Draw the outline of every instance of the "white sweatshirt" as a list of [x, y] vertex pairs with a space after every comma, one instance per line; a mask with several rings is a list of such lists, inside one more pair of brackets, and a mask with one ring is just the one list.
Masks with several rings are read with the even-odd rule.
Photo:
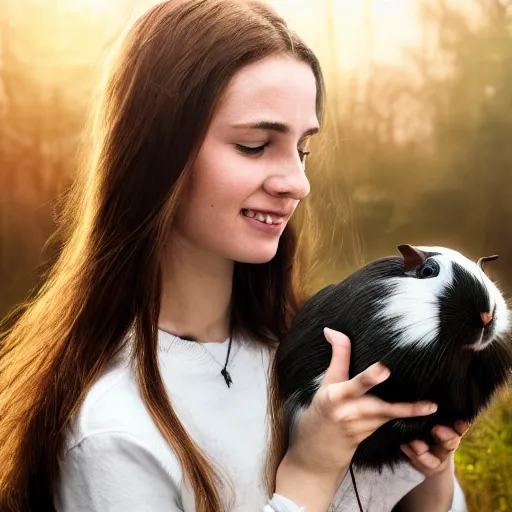
[[[58, 512], [195, 512], [193, 496], [184, 479], [178, 460], [153, 422], [140, 396], [128, 356], [123, 361], [102, 376], [89, 391], [76, 419], [73, 431], [68, 440], [64, 459], [61, 463], [61, 482], [55, 493], [55, 502]], [[267, 373], [271, 356], [266, 349], [246, 341], [233, 340], [228, 370], [233, 382], [229, 389], [220, 373], [225, 360], [228, 343], [195, 343], [159, 330], [159, 358], [163, 380], [174, 408], [187, 430], [201, 448], [227, 472], [236, 495], [233, 512], [301, 512], [303, 507], [275, 494], [270, 502], [263, 485], [263, 469], [267, 444]], [[405, 462], [394, 475], [386, 471], [381, 475], [371, 472], [355, 472], [356, 482], [364, 510], [374, 512], [389, 512], [400, 499], [423, 480], [424, 476]], [[348, 472], [334, 501], [335, 510], [351, 512], [359, 510]]]

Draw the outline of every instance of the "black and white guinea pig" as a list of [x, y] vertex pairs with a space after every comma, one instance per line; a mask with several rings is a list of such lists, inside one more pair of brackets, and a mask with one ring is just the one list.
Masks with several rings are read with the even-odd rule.
[[391, 370], [391, 377], [368, 392], [390, 402], [414, 402], [420, 400], [430, 400], [438, 404], [438, 410], [430, 416], [392, 420], [381, 427], [359, 445], [352, 462], [355, 467], [381, 469], [385, 465], [392, 466], [407, 458], [400, 449], [400, 444], [419, 438], [433, 445], [432, 427], [436, 425], [453, 426], [456, 420], [472, 421], [491, 401], [497, 391], [510, 382], [512, 366], [512, 346], [509, 308], [499, 288], [484, 274], [483, 263], [498, 256], [481, 258], [476, 264], [456, 251], [440, 247], [416, 247], [401, 244], [398, 248], [403, 257], [387, 257], [371, 262], [338, 283], [327, 286], [311, 297], [297, 314], [276, 352], [275, 368], [279, 391], [284, 409], [284, 424], [287, 438], [300, 412], [310, 404], [331, 361], [332, 350], [323, 333], [323, 327], [330, 327], [347, 335], [351, 339], [350, 379], [379, 360]]

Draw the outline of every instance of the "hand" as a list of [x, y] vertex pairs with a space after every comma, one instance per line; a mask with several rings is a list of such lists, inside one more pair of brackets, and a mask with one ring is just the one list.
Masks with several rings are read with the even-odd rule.
[[405, 403], [389, 403], [367, 393], [371, 388], [387, 379], [391, 371], [378, 362], [353, 378], [349, 380], [350, 340], [343, 333], [329, 329], [324, 329], [325, 338], [332, 344], [332, 360], [310, 406], [299, 417], [286, 457], [288, 463], [312, 473], [327, 475], [337, 475], [341, 472], [345, 473], [358, 445], [382, 425], [391, 419], [421, 416], [432, 414], [437, 409], [436, 405], [429, 402]]
[[451, 467], [451, 460], [455, 451], [458, 447], [463, 436], [469, 428], [470, 424], [459, 420], [455, 425], [455, 429], [446, 426], [438, 425], [433, 428], [432, 432], [437, 442], [434, 446], [429, 447], [427, 443], [421, 440], [415, 440], [407, 444], [401, 446], [402, 451], [410, 458], [413, 466], [428, 477], [442, 473]]

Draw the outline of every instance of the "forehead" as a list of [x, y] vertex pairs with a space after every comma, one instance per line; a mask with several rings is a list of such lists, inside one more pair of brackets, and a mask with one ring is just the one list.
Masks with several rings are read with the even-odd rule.
[[293, 129], [301, 130], [305, 125], [314, 126], [318, 123], [316, 113], [316, 99], [317, 91], [315, 78], [310, 65], [289, 56], [276, 55], [267, 57], [238, 70], [229, 83], [218, 105], [216, 116], [221, 117], [226, 123], [240, 121], [241, 117], [250, 120], [265, 120], [286, 122]]

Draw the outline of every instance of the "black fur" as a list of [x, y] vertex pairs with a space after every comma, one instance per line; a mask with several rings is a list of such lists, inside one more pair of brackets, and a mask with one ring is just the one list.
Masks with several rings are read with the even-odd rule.
[[440, 404], [437, 412], [430, 416], [389, 421], [361, 443], [354, 455], [353, 462], [355, 467], [381, 469], [385, 465], [392, 467], [401, 460], [408, 460], [400, 449], [400, 444], [421, 438], [431, 445], [434, 441], [431, 434], [432, 427], [439, 424], [453, 426], [456, 420], [472, 421], [490, 402], [495, 391], [506, 383], [512, 367], [512, 352], [509, 341], [495, 342], [480, 352], [463, 350], [461, 346], [476, 340], [482, 333], [481, 312], [489, 309], [489, 295], [486, 289], [469, 271], [454, 263], [454, 283], [440, 299], [440, 333], [435, 342], [427, 347], [403, 346], [399, 348], [393, 343], [399, 335], [393, 319], [374, 319], [381, 299], [390, 294], [392, 284], [381, 283], [392, 277], [406, 277], [403, 258], [391, 257], [375, 261], [357, 271], [338, 284], [329, 285], [313, 296], [296, 316], [289, 331], [278, 347], [275, 362], [281, 398], [285, 404], [284, 413], [288, 433], [297, 411], [309, 405], [318, 387], [318, 377], [324, 373], [331, 361], [332, 350], [323, 333], [323, 328], [328, 327], [343, 332], [351, 339], [350, 379], [379, 360], [391, 369], [391, 376], [383, 383], [373, 388], [370, 392], [389, 402], [411, 402], [419, 400], [430, 400]]

